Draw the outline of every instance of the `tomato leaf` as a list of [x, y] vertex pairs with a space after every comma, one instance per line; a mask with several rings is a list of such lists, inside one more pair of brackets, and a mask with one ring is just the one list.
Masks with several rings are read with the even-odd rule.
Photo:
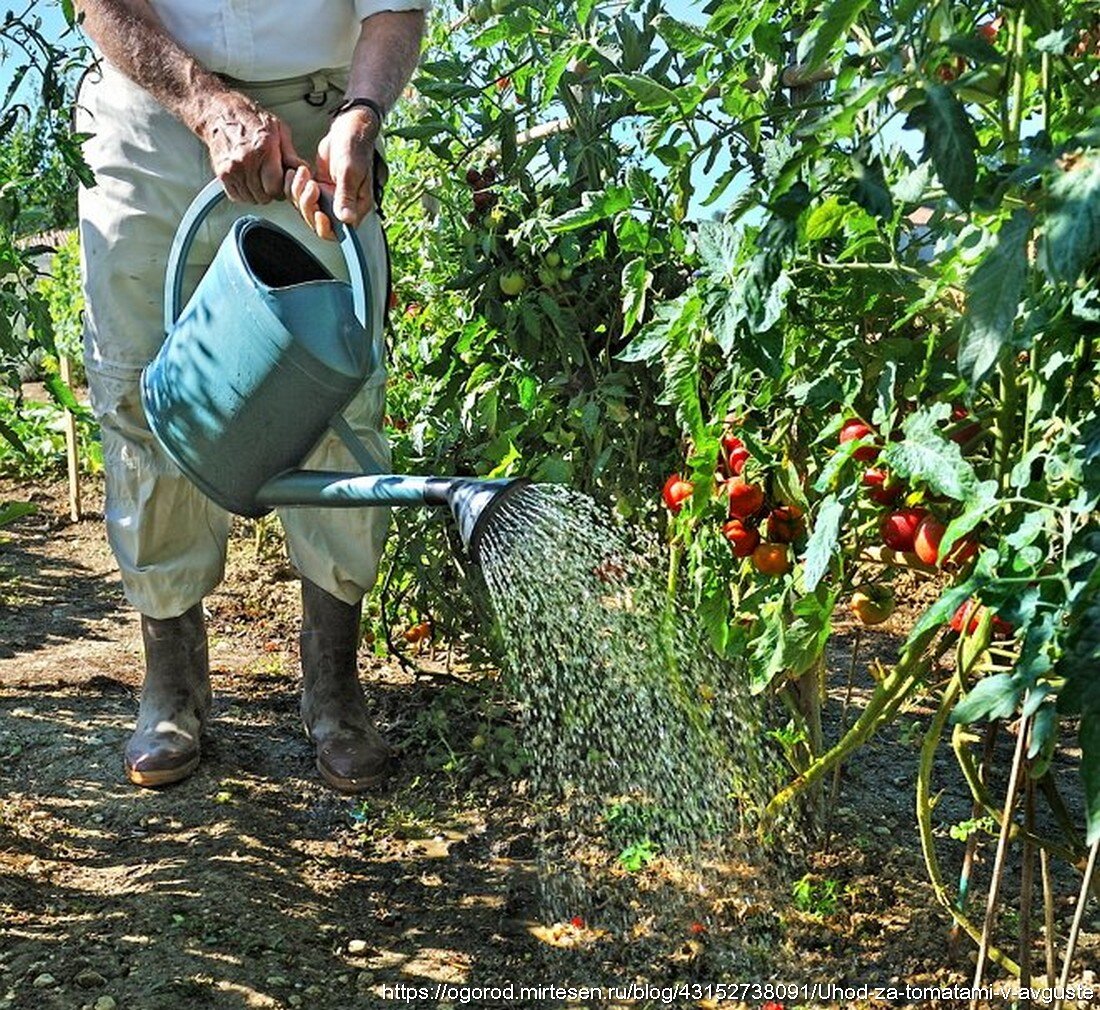
[[862, 12], [869, 5], [869, 0], [832, 0], [814, 21], [799, 43], [798, 52], [800, 61], [812, 68], [818, 67], [829, 58], [833, 50], [845, 37]]
[[960, 339], [958, 353], [959, 371], [974, 388], [988, 375], [1010, 342], [1028, 268], [1026, 248], [1032, 225], [1032, 215], [1025, 210], [1017, 210], [1002, 227], [993, 246], [987, 253], [967, 283], [967, 312]]
[[886, 467], [905, 479], [923, 481], [932, 491], [963, 502], [971, 502], [985, 494], [972, 465], [963, 458], [960, 447], [943, 436], [940, 428], [950, 415], [951, 407], [945, 403], [939, 403], [912, 413], [903, 424], [904, 440], [889, 444], [881, 456]]
[[839, 541], [840, 526], [846, 507], [834, 494], [830, 494], [822, 502], [818, 509], [813, 530], [808, 541], [803, 575], [807, 592], [812, 592], [817, 586], [828, 570], [830, 561]]
[[905, 124], [906, 128], [920, 128], [926, 137], [921, 160], [930, 160], [948, 194], [962, 209], [968, 209], [973, 197], [977, 173], [976, 151], [978, 143], [970, 118], [962, 105], [948, 88], [941, 85], [929, 85], [924, 92], [925, 100], [911, 110]]
[[621, 90], [635, 101], [638, 111], [660, 111], [671, 106], [679, 107], [679, 101], [675, 93], [648, 76], [643, 74], [626, 75], [622, 74], [609, 74], [604, 79], [606, 83]]
[[1023, 695], [1023, 688], [1011, 674], [1001, 673], [984, 677], [956, 706], [951, 715], [951, 722], [957, 724], [967, 724], [983, 720], [1007, 719], [1014, 714]]
[[582, 194], [580, 205], [561, 215], [549, 225], [551, 231], [562, 233], [579, 229], [606, 219], [630, 207], [632, 199], [629, 189], [624, 186], [613, 185], [602, 191], [588, 191]]
[[1, 527], [27, 515], [35, 514], [38, 510], [37, 506], [33, 503], [17, 501], [18, 502], [7, 502], [0, 504], [0, 527]]
[[983, 582], [975, 572], [963, 583], [948, 590], [920, 617], [910, 632], [905, 645], [905, 649], [918, 640], [929, 630], [948, 621], [960, 605], [970, 597]]
[[1050, 183], [1048, 197], [1050, 207], [1043, 233], [1040, 263], [1045, 274], [1053, 280], [1073, 283], [1100, 250], [1100, 150], [1092, 149], [1078, 161], [1056, 175]]
[[872, 215], [885, 220], [891, 219], [893, 215], [893, 199], [887, 184], [881, 159], [876, 157], [866, 164], [857, 159], [853, 159], [854, 182], [851, 189], [851, 197], [859, 206]]
[[628, 335], [635, 327], [645, 310], [647, 292], [653, 282], [653, 274], [647, 270], [644, 257], [635, 257], [623, 267], [621, 279], [623, 291], [622, 301], [623, 313], [623, 336]]
[[992, 480], [979, 483], [974, 497], [967, 503], [962, 513], [950, 521], [944, 533], [939, 546], [939, 554], [941, 558], [947, 557], [955, 543], [970, 532], [992, 512], [998, 507], [997, 482]]

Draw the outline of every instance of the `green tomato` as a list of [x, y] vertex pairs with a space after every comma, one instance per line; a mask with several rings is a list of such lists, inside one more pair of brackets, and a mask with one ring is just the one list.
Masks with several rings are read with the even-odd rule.
[[561, 258], [560, 254], [554, 251], [549, 251], [544, 258], [546, 264], [550, 267], [558, 267], [561, 263]]
[[573, 269], [567, 266], [563, 266], [558, 271], [558, 277], [560, 281], [569, 281], [573, 275]]
[[464, 248], [472, 250], [476, 247], [478, 240], [478, 236], [477, 232], [471, 229], [467, 229], [461, 236], [461, 244]]
[[538, 277], [541, 284], [549, 288], [558, 282], [558, 275], [557, 271], [547, 266], [541, 266], [538, 271]]
[[525, 288], [527, 283], [525, 277], [518, 271], [513, 270], [499, 275], [498, 282], [501, 291], [505, 296], [512, 297], [521, 293]]

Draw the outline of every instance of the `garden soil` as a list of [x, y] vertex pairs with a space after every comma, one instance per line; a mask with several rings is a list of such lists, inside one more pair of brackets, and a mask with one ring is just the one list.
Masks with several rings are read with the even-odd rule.
[[[202, 765], [190, 780], [162, 791], [138, 790], [124, 780], [121, 756], [135, 713], [141, 657], [138, 618], [126, 605], [104, 540], [99, 489], [85, 488], [86, 517], [70, 523], [63, 484], [0, 484], [0, 500], [33, 500], [39, 511], [5, 528], [0, 546], [0, 1010], [457, 1006], [762, 1006], [766, 989], [742, 990], [741, 999], [716, 999], [708, 990], [669, 992], [671, 985], [760, 984], [905, 987], [969, 984], [974, 945], [950, 939], [950, 919], [936, 903], [920, 855], [912, 799], [919, 738], [931, 711], [917, 706], [855, 756], [829, 806], [828, 838], [799, 832], [700, 872], [660, 857], [632, 874], [594, 841], [575, 871], [587, 875], [592, 900], [565, 921], [547, 921], [538, 900], [557, 839], [539, 828], [544, 822], [508, 749], [513, 727], [492, 671], [451, 671], [425, 650], [410, 665], [380, 658], [365, 644], [360, 659], [379, 721], [401, 754], [392, 784], [362, 798], [341, 797], [321, 784], [297, 716], [297, 583], [270, 525], [238, 524], [224, 584], [207, 602], [216, 706]], [[869, 663], [892, 656], [905, 629], [905, 613], [863, 636], [850, 711], [841, 715], [854, 635], [850, 629], [834, 638], [826, 731], [834, 735], [867, 697]], [[947, 838], [949, 826], [970, 816], [970, 800], [946, 757], [937, 774], [939, 847], [948, 881], [957, 875], [962, 845]], [[783, 997], [773, 1001], [795, 1006], [950, 1006], [950, 1000], [865, 998], [833, 991], [837, 998]], [[518, 995], [521, 986], [633, 986], [636, 999]], [[1100, 959], [1100, 912], [1095, 901], [1088, 911], [1074, 977], [1088, 980]], [[1010, 861], [998, 938], [1011, 951], [1020, 865]], [[1064, 868], [1056, 879], [1056, 921], [1064, 938], [1080, 877]], [[989, 877], [994, 841], [981, 845], [976, 873], [980, 903]], [[1073, 754], [1058, 757], [1071, 801]], [[929, 597], [934, 587], [913, 582], [913, 605]], [[1006, 768], [1013, 740], [1004, 732], [999, 768]]]

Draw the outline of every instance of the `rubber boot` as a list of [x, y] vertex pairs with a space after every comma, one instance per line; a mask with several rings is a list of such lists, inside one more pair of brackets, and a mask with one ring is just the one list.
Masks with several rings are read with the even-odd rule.
[[341, 792], [357, 793], [381, 782], [388, 774], [392, 752], [371, 721], [357, 670], [357, 657], [361, 604], [349, 605], [303, 577], [302, 582], [302, 626], [300, 642], [303, 677], [301, 716], [307, 735], [315, 746], [317, 769], [326, 782]]
[[201, 602], [174, 619], [154, 619], [142, 614], [141, 621], [146, 668], [136, 728], [125, 749], [126, 774], [133, 783], [147, 787], [164, 786], [184, 779], [194, 771], [200, 761], [200, 736], [211, 706], [206, 630]]

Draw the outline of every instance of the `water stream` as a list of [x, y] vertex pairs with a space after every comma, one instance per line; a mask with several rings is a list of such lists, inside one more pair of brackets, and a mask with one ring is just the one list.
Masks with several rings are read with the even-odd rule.
[[[691, 614], [668, 604], [663, 552], [655, 542], [643, 542], [587, 497], [558, 486], [534, 485], [513, 494], [492, 519], [481, 545], [481, 564], [504, 655], [505, 674], [522, 710], [533, 794], [547, 808], [552, 807], [573, 836], [603, 837], [612, 848], [635, 846], [643, 863], [648, 853], [692, 858], [728, 843], [743, 832], [745, 815], [767, 794], [767, 773], [761, 760], [758, 708], [744, 687], [738, 664], [717, 658]], [[543, 897], [560, 914], [583, 901], [583, 875], [564, 866], [542, 875], [548, 886]]]

